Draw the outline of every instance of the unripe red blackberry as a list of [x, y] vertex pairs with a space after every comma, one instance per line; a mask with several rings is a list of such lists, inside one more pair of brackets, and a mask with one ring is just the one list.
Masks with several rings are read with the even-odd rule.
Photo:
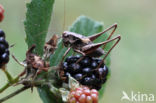
[[75, 89], [71, 90], [68, 96], [69, 98], [68, 99], [68, 103], [98, 103], [98, 91], [94, 89], [91, 89], [91, 91], [88, 87], [82, 86], [80, 87], [79, 87]]
[[4, 16], [4, 9], [2, 5], [0, 5], [0, 22], [3, 20]]
[[9, 49], [9, 45], [7, 41], [5, 39], [5, 34], [1, 29], [0, 31], [0, 68], [1, 68], [6, 64], [8, 63], [9, 59], [9, 53], [10, 55]]
[[63, 79], [64, 77], [67, 78], [63, 80], [66, 82], [68, 82], [68, 75], [72, 76], [74, 78], [78, 81], [79, 81], [80, 84], [85, 85], [93, 89], [97, 89], [98, 90], [100, 89], [102, 84], [106, 82], [107, 79], [108, 69], [104, 63], [101, 64], [99, 68], [97, 68], [101, 62], [102, 60], [103, 59], [96, 58], [85, 56], [83, 56], [83, 59], [81, 61], [77, 62], [80, 58], [82, 58], [82, 56], [80, 57], [81, 56], [70, 56], [65, 59], [65, 62], [62, 63], [61, 72], [62, 70], [64, 74], [63, 75]]

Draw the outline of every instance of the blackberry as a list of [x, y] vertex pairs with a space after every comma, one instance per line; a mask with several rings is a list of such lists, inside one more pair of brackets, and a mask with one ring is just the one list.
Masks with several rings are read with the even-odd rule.
[[70, 64], [73, 63], [75, 63], [78, 59], [80, 57], [76, 56], [69, 56], [68, 59], [67, 57], [65, 61]]
[[6, 64], [9, 62], [9, 56], [10, 54], [9, 49], [9, 45], [7, 41], [5, 39], [5, 34], [0, 28], [0, 68], [1, 68]]
[[74, 77], [76, 80], [81, 80], [83, 77], [83, 75], [79, 73], [77, 74], [75, 74]]
[[[102, 59], [94, 58], [94, 59], [98, 65], [102, 62]], [[104, 62], [103, 64], [99, 67], [103, 67], [104, 66]]]
[[4, 53], [6, 49], [5, 45], [4, 44], [0, 44], [0, 54]]
[[91, 68], [87, 68], [89, 67], [85, 68], [82, 70], [83, 74], [91, 74]]
[[93, 68], [96, 68], [98, 65], [99, 64], [95, 61], [94, 60], [91, 64], [92, 69]]
[[64, 70], [67, 70], [68, 66], [68, 63], [66, 62], [64, 62], [63, 65]]
[[74, 63], [69, 66], [73, 71], [75, 73], [80, 71], [80, 65], [76, 63]]
[[5, 32], [4, 34], [3, 30], [0, 29], [0, 37], [6, 38], [5, 37]]
[[85, 77], [83, 80], [82, 84], [85, 85], [92, 85], [93, 83], [93, 81], [91, 77]]
[[67, 77], [71, 74], [68, 72], [66, 72], [65, 75]]
[[65, 62], [62, 63], [61, 71], [62, 70], [64, 74], [63, 76], [67, 79], [63, 81], [66, 82], [67, 82], [68, 76], [69, 75], [76, 79], [76, 80], [80, 82], [80, 84], [85, 85], [93, 89], [97, 89], [98, 90], [100, 89], [102, 84], [106, 82], [108, 73], [108, 69], [104, 63], [101, 64], [99, 68], [97, 68], [102, 61], [103, 60], [99, 58], [95, 58], [87, 56], [70, 56], [65, 59]]
[[91, 58], [90, 57], [86, 57], [80, 61], [80, 64], [84, 67], [86, 67], [91, 64]]

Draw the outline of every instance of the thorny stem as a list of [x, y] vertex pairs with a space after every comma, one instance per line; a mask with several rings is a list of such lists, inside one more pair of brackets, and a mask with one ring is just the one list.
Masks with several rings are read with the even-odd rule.
[[24, 91], [28, 89], [29, 88], [31, 87], [27, 87], [25, 86], [12, 93], [5, 97], [1, 99], [0, 98], [0, 103], [1, 103], [11, 98]]

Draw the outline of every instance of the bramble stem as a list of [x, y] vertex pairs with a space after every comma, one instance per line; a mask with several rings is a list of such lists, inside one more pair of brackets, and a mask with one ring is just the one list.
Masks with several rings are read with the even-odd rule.
[[5, 97], [1, 99], [0, 98], [0, 103], [1, 103], [13, 97], [26, 90], [31, 87], [24, 87], [26, 86], [23, 87], [12, 93]]
[[[47, 84], [45, 80], [39, 80], [35, 81], [28, 81], [33, 85], [25, 86], [12, 93], [5, 97], [1, 99], [0, 98], [0, 103], [1, 103], [11, 98], [24, 91], [27, 89], [32, 88], [34, 86], [48, 85]], [[3, 87], [1, 90], [2, 92], [11, 85], [7, 84], [4, 86], [4, 90]], [[15, 80], [16, 80], [16, 79], [15, 78]]]
[[5, 69], [5, 66], [2, 70], [5, 74], [9, 82], [12, 82], [13, 79], [9, 72]]
[[14, 84], [18, 82], [19, 77], [18, 76], [14, 79], [13, 79], [6, 84], [0, 89], [0, 93], [1, 93], [8, 88]]
[[10, 83], [5, 84], [0, 90], [0, 94], [1, 93], [9, 87], [10, 87]]

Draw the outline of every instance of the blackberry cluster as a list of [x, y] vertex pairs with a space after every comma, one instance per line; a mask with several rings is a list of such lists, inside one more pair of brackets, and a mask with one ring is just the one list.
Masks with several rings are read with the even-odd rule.
[[9, 50], [9, 45], [7, 41], [5, 39], [5, 32], [4, 34], [3, 30], [0, 29], [0, 68], [2, 68], [7, 62], [8, 64], [9, 58], [9, 53], [10, 55]]
[[81, 83], [79, 84], [85, 85], [93, 89], [95, 89], [99, 90], [101, 88], [102, 84], [106, 82], [108, 73], [108, 69], [104, 63], [102, 63], [102, 65], [98, 68], [97, 68], [101, 62], [102, 60], [103, 59], [96, 58], [85, 56], [84, 55], [83, 58], [83, 59], [78, 62], [78, 61], [82, 56], [70, 56], [66, 58], [65, 62], [63, 62], [62, 66], [64, 73], [64, 75], [62, 75], [66, 78], [65, 80], [67, 83], [68, 79], [68, 75], [72, 76], [74, 78], [78, 81]]

